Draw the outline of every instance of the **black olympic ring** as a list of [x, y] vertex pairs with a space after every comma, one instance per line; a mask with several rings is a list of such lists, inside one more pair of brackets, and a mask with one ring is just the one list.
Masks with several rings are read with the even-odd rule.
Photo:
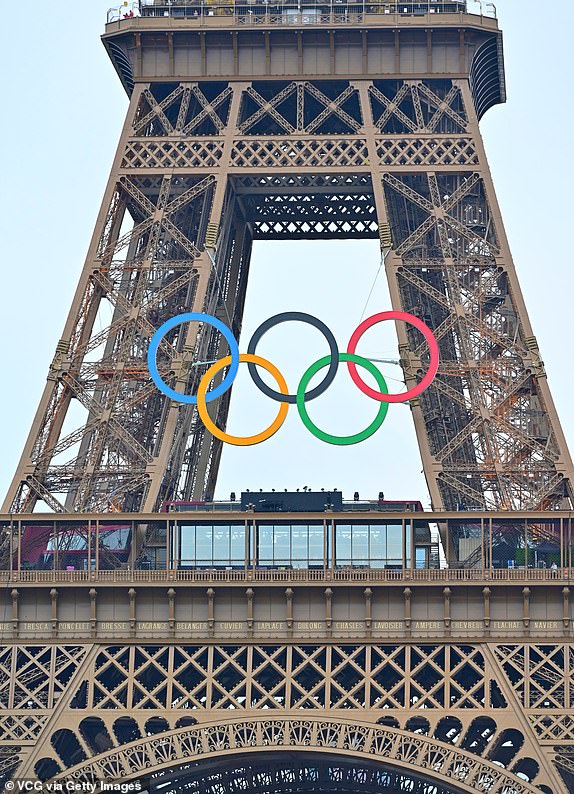
[[[248, 345], [248, 354], [254, 354], [260, 338], [271, 328], [280, 323], [288, 321], [298, 321], [307, 323], [321, 331], [327, 340], [330, 348], [331, 360], [325, 377], [319, 385], [305, 394], [304, 398], [305, 402], [316, 398], [326, 391], [333, 381], [337, 373], [339, 362], [339, 356], [338, 345], [332, 332], [322, 321], [311, 315], [300, 312], [286, 312], [275, 315], [263, 322], [254, 333]], [[286, 395], [272, 389], [265, 384], [258, 372], [255, 364], [248, 363], [249, 372], [256, 386], [267, 396], [276, 401], [292, 404], [296, 404], [297, 396], [290, 394]]]

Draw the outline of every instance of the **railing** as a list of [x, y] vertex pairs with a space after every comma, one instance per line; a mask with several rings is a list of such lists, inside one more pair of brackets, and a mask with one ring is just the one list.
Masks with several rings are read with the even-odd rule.
[[141, 15], [141, 5], [139, 0], [132, 0], [132, 2], [123, 3], [118, 7], [109, 8], [107, 12], [107, 23], [120, 20], [124, 18], [139, 16]]
[[51, 583], [142, 583], [205, 582], [322, 582], [326, 581], [343, 582], [419, 582], [423, 583], [492, 582], [568, 582], [574, 580], [574, 568], [552, 569], [411, 569], [398, 570], [370, 569], [315, 570], [307, 569], [273, 570], [252, 569], [240, 570], [119, 570], [79, 571], [0, 571], [0, 583], [29, 583], [46, 584]]
[[468, 14], [496, 18], [497, 12], [494, 4], [483, 0], [427, 0], [395, 2], [363, 0], [352, 2], [348, 0], [253, 0], [194, 0], [135, 0], [107, 10], [107, 23], [137, 16], [147, 17], [203, 20], [204, 17], [233, 17], [236, 24], [312, 24], [353, 23], [372, 16], [405, 17], [415, 17], [433, 14]]

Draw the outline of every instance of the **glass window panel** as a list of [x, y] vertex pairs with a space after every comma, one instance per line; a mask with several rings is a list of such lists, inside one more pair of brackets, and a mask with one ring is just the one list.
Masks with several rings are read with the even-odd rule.
[[249, 564], [257, 564], [258, 560], [258, 551], [257, 546], [258, 530], [255, 524], [250, 521], [247, 527], [249, 548]]
[[368, 565], [369, 553], [368, 545], [369, 545], [369, 525], [356, 525], [352, 527], [352, 560], [354, 565]]
[[309, 527], [306, 525], [293, 525], [291, 529], [292, 533], [292, 545], [291, 558], [294, 563], [308, 562], [308, 539]]
[[351, 526], [346, 524], [337, 524], [335, 529], [336, 533], [335, 540], [336, 547], [335, 552], [337, 565], [349, 565], [351, 562]]
[[103, 546], [108, 549], [114, 551], [119, 551], [127, 549], [131, 531], [131, 527], [127, 526], [123, 526], [111, 529], [100, 529], [100, 539]]
[[230, 528], [231, 537], [230, 538], [230, 544], [231, 564], [236, 565], [243, 565], [245, 556], [245, 525], [235, 525]]
[[196, 561], [198, 565], [203, 566], [212, 564], [213, 560], [213, 556], [212, 552], [213, 546], [213, 530], [212, 526], [198, 525], [196, 528]]
[[416, 568], [418, 569], [426, 567], [426, 548], [420, 547], [415, 549]]
[[259, 525], [257, 529], [258, 535], [258, 562], [263, 565], [273, 565], [273, 526], [267, 525]]
[[180, 564], [184, 565], [195, 564], [195, 536], [196, 526], [182, 526], [179, 528], [180, 536]]
[[219, 563], [228, 563], [230, 558], [230, 527], [227, 525], [214, 525], [213, 530], [213, 561]]
[[539, 568], [551, 568], [560, 566], [561, 562], [561, 556], [560, 523], [559, 519], [553, 519], [542, 521], [528, 521], [527, 532], [529, 550], [529, 564]]
[[274, 564], [284, 566], [290, 564], [291, 560], [291, 541], [291, 525], [276, 525], [274, 528]]
[[[87, 549], [87, 537], [81, 534], [76, 534], [72, 531], [58, 534], [57, 546], [59, 552], [70, 551], [79, 551]], [[106, 537], [103, 531], [100, 529], [100, 542], [102, 546], [106, 546]], [[55, 550], [54, 536], [52, 536], [47, 546], [47, 550]]]
[[310, 525], [309, 528], [309, 564], [314, 566], [323, 565], [324, 526]]
[[380, 563], [375, 567], [380, 567], [380, 564], [385, 560], [387, 555], [386, 546], [386, 525], [377, 524], [377, 525], [370, 525], [370, 556], [371, 564]]
[[526, 521], [519, 519], [496, 519], [491, 522], [492, 550], [492, 562], [494, 568], [508, 568], [509, 562], [517, 567], [530, 567], [534, 565], [533, 545], [530, 541], [526, 544], [525, 532], [526, 528]]
[[390, 560], [397, 560], [402, 561], [402, 525], [392, 524], [387, 526], [387, 558]]
[[166, 549], [159, 547], [157, 548], [148, 550], [148, 554], [150, 558], [151, 566], [154, 569], [160, 569], [162, 570], [166, 568]]

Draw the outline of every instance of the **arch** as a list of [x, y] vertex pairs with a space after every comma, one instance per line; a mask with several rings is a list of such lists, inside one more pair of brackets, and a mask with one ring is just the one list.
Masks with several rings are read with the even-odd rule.
[[141, 738], [142, 734], [137, 722], [131, 717], [124, 716], [117, 719], [113, 725], [113, 731], [118, 741], [122, 744], [126, 744]]
[[68, 729], [59, 729], [52, 734], [51, 739], [51, 743], [56, 753], [67, 768], [86, 760], [86, 754], [81, 746], [75, 733]]
[[401, 792], [412, 794], [454, 794], [455, 788], [435, 782], [429, 783], [423, 774], [410, 774], [405, 770], [392, 769], [375, 759], [364, 756], [360, 758], [330, 754], [296, 751], [288, 752], [272, 752], [230, 756], [223, 760], [215, 758], [186, 763], [154, 773], [152, 788], [156, 791], [168, 791], [174, 794], [198, 793], [205, 794], [270, 794], [294, 794], [394, 794]]
[[154, 716], [146, 721], [145, 726], [145, 732], [148, 736], [163, 733], [169, 730], [169, 724], [167, 720], [163, 717], [159, 716]]
[[61, 773], [54, 779], [132, 779], [175, 766], [183, 759], [197, 760], [241, 754], [300, 750], [305, 752], [326, 753], [377, 760], [392, 769], [405, 770], [411, 775], [418, 774], [453, 790], [473, 794], [478, 790], [488, 794], [539, 794], [539, 790], [506, 770], [473, 754], [423, 735], [415, 735], [395, 728], [344, 719], [332, 719], [312, 716], [278, 717], [257, 714], [248, 719], [239, 717], [191, 726], [144, 738], [102, 754]]
[[93, 753], [99, 753], [111, 749], [114, 745], [103, 720], [98, 717], [90, 716], [83, 719], [79, 725], [79, 730], [84, 740]]
[[515, 764], [512, 770], [515, 775], [524, 776], [524, 778], [530, 782], [535, 779], [539, 771], [539, 765], [537, 761], [529, 757], [523, 757]]
[[435, 738], [446, 743], [454, 745], [458, 743], [460, 737], [463, 731], [463, 727], [461, 721], [455, 716], [448, 715], [440, 719], [436, 726], [434, 733]]
[[428, 735], [430, 732], [430, 726], [429, 722], [426, 718], [419, 716], [413, 716], [406, 722], [405, 729], [411, 733]]
[[56, 776], [61, 770], [61, 766], [54, 759], [45, 757], [47, 758], [42, 758], [35, 764], [34, 769], [36, 775], [40, 781], [44, 782]]
[[495, 744], [491, 750], [488, 757], [492, 762], [508, 767], [524, 743], [524, 736], [521, 731], [514, 729], [506, 729], [498, 736]]
[[477, 754], [482, 755], [488, 744], [496, 733], [497, 727], [495, 720], [487, 716], [481, 716], [474, 719], [468, 729], [461, 744], [462, 748], [467, 749]]

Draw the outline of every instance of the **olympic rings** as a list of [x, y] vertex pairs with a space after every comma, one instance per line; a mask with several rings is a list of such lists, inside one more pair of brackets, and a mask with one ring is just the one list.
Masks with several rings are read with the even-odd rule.
[[[250, 446], [266, 440], [276, 433], [284, 422], [290, 404], [296, 404], [302, 422], [313, 435], [327, 443], [343, 446], [359, 443], [374, 434], [384, 422], [390, 403], [408, 402], [418, 396], [430, 386], [438, 370], [439, 358], [438, 341], [428, 326], [414, 315], [405, 312], [389, 311], [376, 314], [362, 322], [352, 334], [346, 353], [340, 353], [333, 335], [326, 325], [313, 316], [299, 312], [286, 312], [273, 316], [259, 326], [250, 340], [247, 354], [239, 354], [238, 345], [231, 330], [218, 319], [208, 314], [191, 312], [178, 315], [165, 322], [152, 336], [148, 353], [148, 367], [153, 381], [161, 392], [177, 402], [197, 405], [199, 415], [208, 431], [222, 441], [238, 446]], [[406, 322], [418, 329], [428, 343], [430, 354], [428, 371], [417, 385], [401, 394], [389, 394], [386, 382], [383, 376], [371, 361], [355, 354], [357, 344], [366, 330], [385, 320], [398, 320]], [[156, 358], [161, 340], [166, 333], [179, 324], [192, 321], [208, 323], [218, 330], [227, 341], [231, 354], [213, 363], [200, 380], [197, 396], [182, 394], [167, 386], [159, 374]], [[320, 359], [310, 366], [302, 377], [294, 395], [289, 393], [285, 379], [275, 365], [254, 353], [258, 342], [266, 331], [279, 323], [293, 320], [308, 323], [322, 332], [329, 343], [330, 355]], [[341, 361], [346, 363], [353, 382], [365, 394], [381, 404], [376, 417], [366, 429], [350, 436], [334, 436], [320, 429], [310, 420], [305, 403], [321, 395], [333, 381]], [[231, 435], [218, 428], [210, 416], [206, 404], [225, 393], [231, 386], [238, 372], [239, 363], [247, 363], [254, 383], [262, 392], [281, 404], [278, 414], [270, 426], [260, 433], [245, 437]], [[254, 365], [263, 366], [275, 379], [280, 391], [273, 390], [264, 383]], [[366, 385], [357, 372], [357, 365], [364, 367], [373, 375], [379, 387], [378, 391]], [[219, 386], [208, 392], [209, 383], [219, 371], [229, 365], [229, 371]], [[322, 382], [307, 393], [306, 388], [315, 374], [326, 366], [328, 370]]]
[[378, 392], [366, 385], [357, 372], [355, 363], [349, 361], [347, 365], [352, 379], [361, 391], [376, 400], [388, 403], [406, 402], [420, 395], [432, 382], [438, 369], [439, 357], [438, 342], [428, 326], [415, 316], [406, 312], [394, 311], [389, 311], [374, 315], [359, 325], [352, 335], [348, 345], [347, 352], [351, 354], [355, 353], [356, 347], [360, 338], [367, 329], [380, 322], [391, 319], [404, 321], [416, 327], [422, 334], [429, 345], [430, 355], [430, 364], [427, 372], [420, 382], [414, 387], [401, 394], [389, 394]]
[[148, 351], [147, 361], [150, 374], [158, 389], [172, 399], [182, 403], [191, 404], [197, 404], [197, 397], [180, 393], [165, 384], [158, 371], [156, 359], [160, 342], [166, 333], [176, 326], [185, 322], [195, 321], [208, 323], [220, 331], [228, 343], [231, 354], [230, 362], [231, 366], [229, 372], [219, 386], [212, 390], [205, 399], [210, 401], [222, 395], [232, 384], [237, 374], [239, 365], [239, 350], [237, 342], [230, 329], [218, 319], [208, 314], [191, 312], [181, 314], [171, 318], [160, 326], [152, 337]]
[[[286, 418], [288, 410], [288, 403], [282, 403], [276, 418], [268, 428], [260, 433], [252, 436], [241, 437], [228, 434], [216, 426], [209, 415], [206, 404], [206, 392], [210, 381], [222, 368], [230, 364], [233, 359], [230, 355], [214, 363], [203, 376], [198, 387], [197, 399], [198, 411], [204, 425], [208, 431], [218, 439], [236, 446], [248, 446], [260, 443], [268, 439], [278, 431]], [[249, 353], [239, 355], [239, 361], [248, 363], [252, 366], [257, 364], [271, 373], [278, 383], [282, 395], [288, 394], [288, 387], [282, 374], [272, 363], [261, 357]]]
[[[311, 315], [299, 312], [286, 312], [273, 316], [260, 325], [254, 333], [248, 345], [248, 353], [253, 354], [260, 339], [269, 329], [280, 323], [294, 320], [307, 323], [321, 331], [327, 339], [330, 348], [329, 367], [327, 374], [321, 383], [304, 396], [305, 401], [314, 399], [322, 394], [332, 383], [337, 373], [339, 361], [339, 353], [337, 343], [331, 331], [323, 322]], [[278, 401], [293, 404], [297, 403], [297, 395], [283, 395], [271, 389], [261, 378], [254, 364], [249, 364], [249, 371], [253, 380], [259, 389], [270, 398]]]
[[[302, 421], [306, 428], [319, 439], [331, 444], [341, 446], [350, 445], [362, 442], [374, 434], [384, 422], [389, 406], [387, 402], [381, 402], [377, 415], [371, 424], [364, 430], [349, 436], [337, 436], [329, 434], [319, 429], [309, 418], [305, 404], [305, 389], [311, 379], [316, 372], [330, 363], [330, 357], [326, 356], [311, 365], [301, 378], [297, 392], [297, 407]], [[372, 362], [354, 354], [339, 353], [339, 361], [352, 362], [366, 368], [375, 378], [382, 392], [388, 393], [386, 382], [382, 374]]]

